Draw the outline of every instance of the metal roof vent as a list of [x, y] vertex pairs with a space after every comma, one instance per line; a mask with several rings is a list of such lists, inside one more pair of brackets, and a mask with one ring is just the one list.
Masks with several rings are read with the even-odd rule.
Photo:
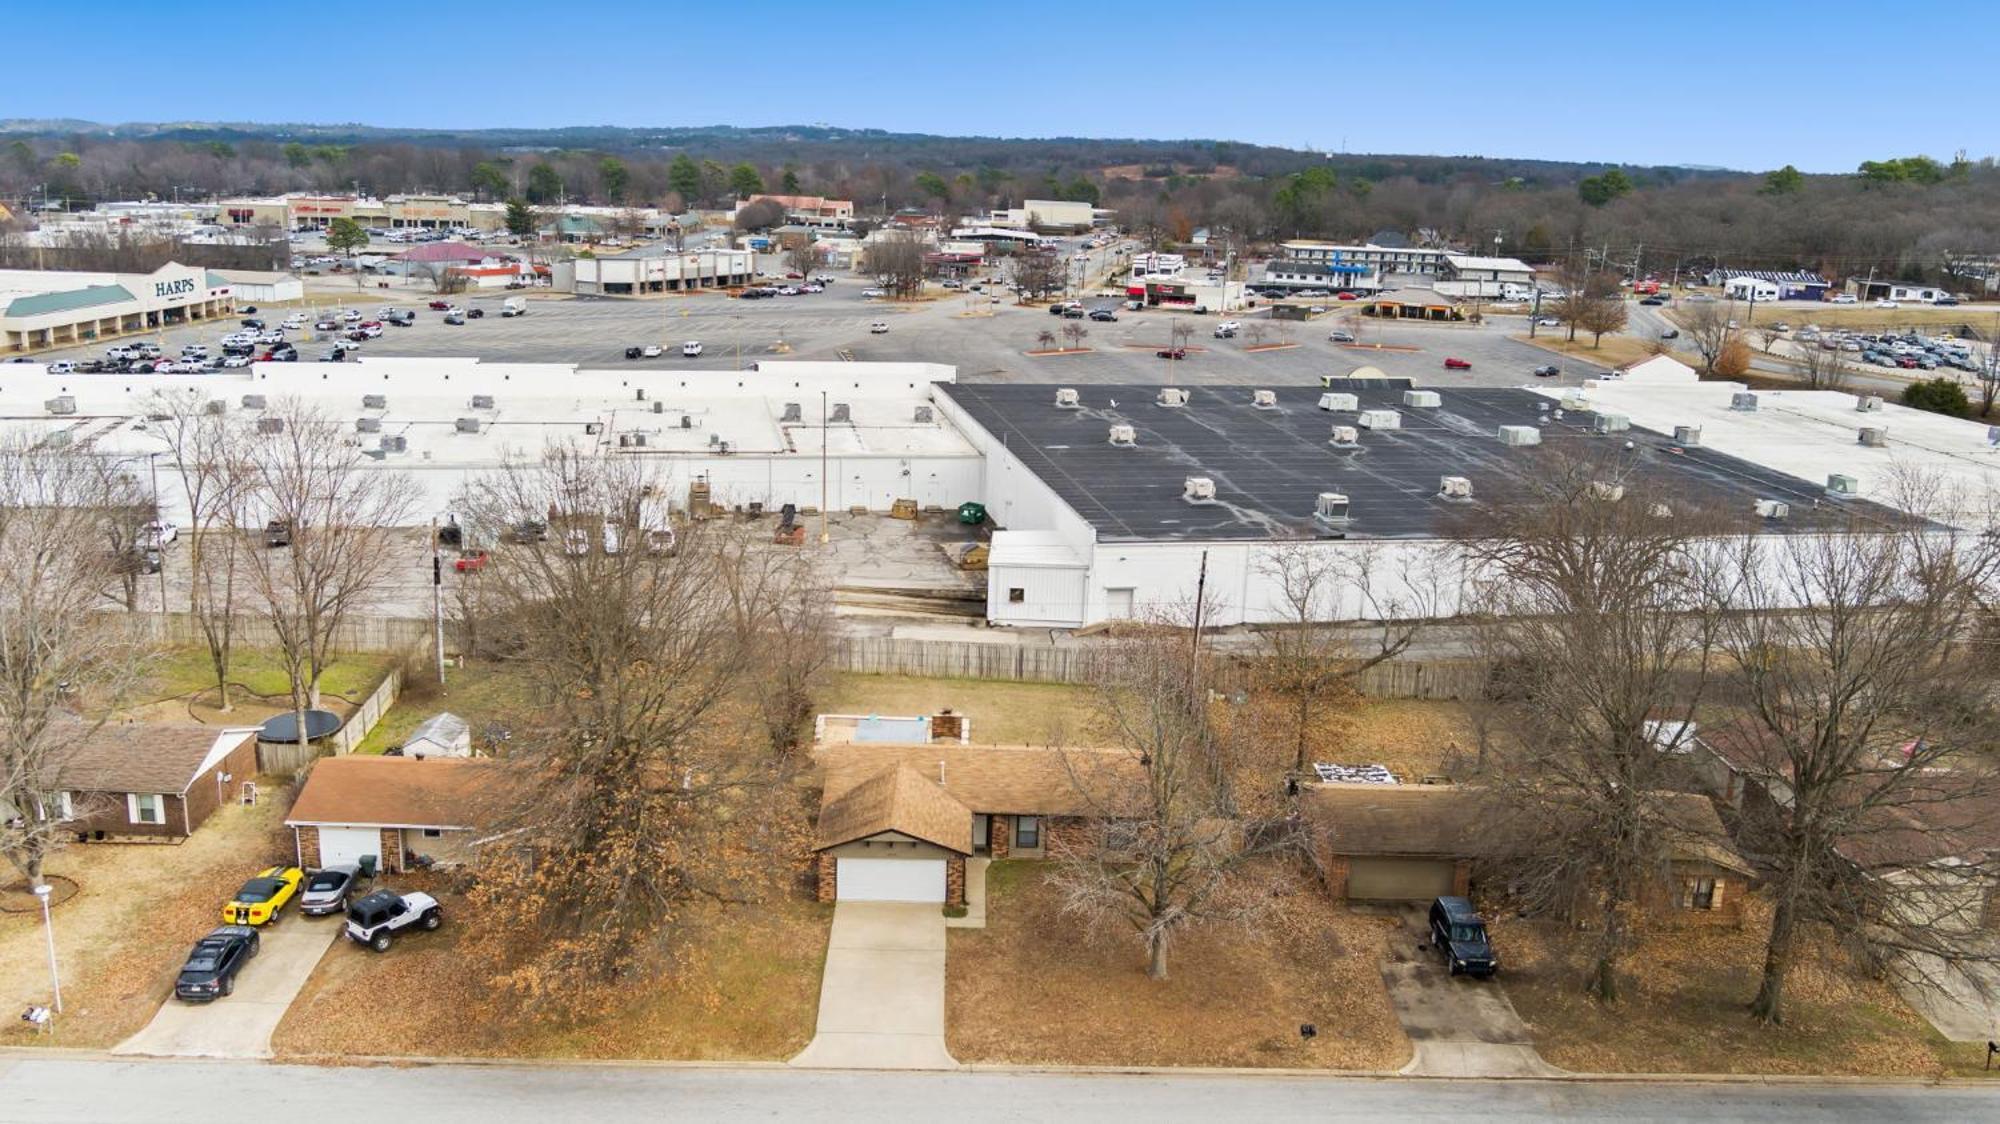
[[388, 435], [380, 438], [379, 447], [385, 453], [400, 453], [407, 452], [408, 446], [406, 437], [402, 435]]
[[1702, 427], [1693, 425], [1676, 425], [1673, 434], [1675, 443], [1684, 447], [1699, 447], [1702, 442]]
[[1338, 424], [1331, 427], [1330, 436], [1330, 444], [1338, 448], [1359, 448], [1359, 429], [1352, 425]]
[[721, 443], [721, 439], [718, 433], [711, 433], [709, 437], [708, 443], [710, 447], [718, 447]]
[[1352, 411], [1358, 409], [1358, 397], [1353, 393], [1329, 392], [1321, 395], [1318, 401], [1319, 409], [1327, 411]]
[[1790, 508], [1788, 503], [1782, 501], [1767, 499], [1758, 499], [1754, 505], [1755, 513], [1761, 518], [1772, 521], [1783, 520], [1788, 517]]
[[369, 394], [363, 396], [363, 409], [382, 410], [387, 408], [386, 396], [378, 394]]
[[482, 419], [466, 417], [456, 418], [455, 431], [462, 434], [477, 434], [481, 431]]
[[1055, 403], [1056, 408], [1075, 409], [1081, 408], [1079, 393], [1075, 388], [1057, 388]]
[[1403, 395], [1403, 406], [1417, 408], [1441, 408], [1441, 398], [1438, 392], [1422, 390], [1406, 390]]
[[241, 397], [241, 405], [243, 409], [260, 410], [267, 408], [267, 399], [265, 395], [259, 394], [248, 394]]
[[651, 412], [658, 414], [663, 414], [665, 403], [661, 400], [656, 400], [651, 403]]
[[1885, 447], [1887, 443], [1887, 430], [1883, 427], [1861, 427], [1858, 431], [1858, 443], [1863, 446], [1870, 447]]
[[73, 415], [77, 413], [77, 406], [74, 396], [64, 395], [45, 400], [45, 407], [50, 414], [59, 415]]
[[1273, 410], [1277, 408], [1277, 400], [1275, 390], [1261, 389], [1253, 392], [1252, 404], [1254, 408], [1262, 410]]
[[934, 407], [926, 405], [919, 405], [914, 408], [913, 422], [917, 423], [926, 424], [934, 422]]
[[644, 448], [647, 444], [647, 435], [642, 432], [626, 432], [618, 435], [618, 444], [620, 448]]
[[1448, 499], [1470, 499], [1473, 493], [1472, 484], [1469, 478], [1462, 476], [1444, 476], [1440, 478], [1439, 496]]
[[1503, 446], [1517, 447], [1534, 446], [1541, 444], [1542, 437], [1540, 429], [1531, 425], [1507, 425], [1498, 427], [1498, 438]]
[[1156, 404], [1162, 407], [1175, 408], [1185, 407], [1189, 399], [1189, 392], [1183, 388], [1168, 387], [1160, 390], [1156, 399]]
[[790, 422], [794, 423], [802, 421], [802, 407], [800, 402], [788, 402], [783, 404], [783, 411], [780, 419], [781, 423]]
[[1190, 503], [1204, 504], [1216, 502], [1216, 487], [1212, 478], [1203, 476], [1190, 476], [1185, 479], [1183, 499]]
[[496, 408], [495, 398], [490, 395], [478, 394], [471, 397], [470, 408], [477, 410], [492, 410]]
[[1878, 395], [1858, 395], [1856, 403], [1856, 410], [1860, 412], [1875, 412], [1879, 410], [1883, 400]]
[[850, 403], [832, 403], [829, 423], [851, 423], [851, 414]]
[[204, 413], [208, 415], [225, 415], [228, 409], [226, 399], [211, 399], [204, 403]]
[[1397, 410], [1376, 408], [1362, 411], [1357, 415], [1357, 423], [1359, 427], [1372, 430], [1394, 430], [1400, 428], [1400, 414]]
[[1591, 494], [1593, 498], [1609, 502], [1616, 502], [1622, 499], [1625, 491], [1624, 486], [1613, 482], [1603, 481], [1593, 481], [1591, 485]]
[[1827, 478], [1826, 491], [1827, 495], [1837, 499], [1852, 498], [1858, 495], [1858, 481], [1854, 476], [1843, 474], [1829, 474]]
[[1630, 430], [1630, 420], [1627, 415], [1612, 413], [1598, 413], [1593, 415], [1592, 423], [1593, 431], [1601, 434]]
[[266, 417], [258, 419], [257, 432], [261, 434], [278, 434], [283, 432], [285, 428], [284, 418], [279, 417]]
[[1736, 392], [1732, 394], [1730, 407], [1731, 411], [1746, 412], [1756, 412], [1758, 405], [1758, 397], [1755, 393], [1747, 392]]
[[1561, 407], [1566, 410], [1575, 411], [1589, 410], [1591, 407], [1589, 398], [1580, 391], [1572, 390], [1565, 393], [1561, 401]]
[[375, 417], [359, 417], [356, 422], [356, 433], [375, 433], [381, 431], [382, 419]]
[[1131, 447], [1136, 445], [1136, 432], [1135, 427], [1129, 424], [1115, 424], [1110, 426], [1108, 440], [1111, 445], [1122, 447]]
[[679, 420], [679, 428], [690, 431], [693, 427], [693, 419], [691, 415], [687, 414], [682, 414]]
[[1322, 492], [1317, 494], [1315, 502], [1314, 518], [1319, 521], [1331, 524], [1346, 524], [1349, 520], [1350, 503], [1347, 495], [1333, 492]]

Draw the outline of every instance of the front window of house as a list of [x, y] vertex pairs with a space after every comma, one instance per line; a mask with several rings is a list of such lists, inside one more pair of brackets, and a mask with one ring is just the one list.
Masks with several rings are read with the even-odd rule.
[[164, 799], [158, 794], [134, 794], [130, 796], [131, 805], [130, 812], [131, 822], [139, 824], [164, 824]]
[[1016, 816], [1015, 845], [1022, 849], [1035, 849], [1041, 847], [1041, 827], [1038, 816]]
[[1701, 910], [1714, 909], [1716, 883], [1714, 879], [1698, 878], [1685, 880], [1681, 905], [1685, 908]]

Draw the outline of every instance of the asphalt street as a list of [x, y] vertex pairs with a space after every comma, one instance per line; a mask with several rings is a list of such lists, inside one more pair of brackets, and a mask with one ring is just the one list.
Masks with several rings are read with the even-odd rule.
[[1084, 1120], [1472, 1120], [1756, 1121], [1765, 1124], [1810, 1120], [1973, 1121], [2000, 1114], [2000, 1089], [1903, 1085], [1420, 1080], [1218, 1075], [1092, 1075], [1013, 1073], [904, 1074], [786, 1070], [779, 1068], [630, 1067], [613, 1065], [516, 1066], [318, 1067], [200, 1061], [141, 1061], [57, 1058], [21, 1049], [0, 1057], [0, 1123], [70, 1120], [114, 1124], [225, 1118], [250, 1105], [259, 1118], [327, 1119], [358, 1112], [437, 1124], [651, 1119], [712, 1121], [786, 1118], [842, 1121], [1079, 1119]]

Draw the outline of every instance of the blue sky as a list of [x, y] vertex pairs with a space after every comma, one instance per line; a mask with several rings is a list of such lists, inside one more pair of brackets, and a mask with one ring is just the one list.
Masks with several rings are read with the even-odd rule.
[[75, 117], [101, 121], [170, 120], [340, 121], [434, 127], [821, 123], [947, 134], [1208, 137], [1345, 151], [1484, 155], [1849, 171], [1862, 159], [1911, 154], [1996, 154], [1987, 50], [2000, 28], [2000, 3], [1951, 0], [1764, 0], [1760, 2], [1545, 0], [1420, 4], [1145, 2], [1127, 4], [951, 3], [558, 4], [489, 0], [468, 4], [202, 9], [105, 0], [23, 9], [9, 29], [33, 41], [0, 71], [0, 117]]

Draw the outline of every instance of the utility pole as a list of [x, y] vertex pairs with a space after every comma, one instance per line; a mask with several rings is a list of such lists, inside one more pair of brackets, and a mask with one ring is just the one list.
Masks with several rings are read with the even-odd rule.
[[1539, 324], [1540, 316], [1540, 307], [1542, 296], [1542, 291], [1538, 286], [1534, 291], [1534, 299], [1533, 310], [1531, 314], [1530, 339], [1535, 338]]
[[437, 521], [434, 516], [430, 525], [430, 539], [432, 547], [433, 577], [433, 605], [435, 652], [438, 681], [441, 690], [445, 685], [446, 676], [442, 606], [442, 560], [438, 545]]
[[829, 489], [828, 472], [828, 391], [822, 389], [822, 446], [821, 455], [822, 501], [820, 507], [820, 517], [821, 527], [819, 540], [823, 547], [830, 541], [828, 522]]
[[1190, 703], [1197, 698], [1199, 690], [1200, 657], [1205, 599], [1205, 587], [1208, 552], [1205, 548], [1201, 556], [1197, 579], [1196, 600], [1194, 605], [1191, 644], [1190, 679]]

